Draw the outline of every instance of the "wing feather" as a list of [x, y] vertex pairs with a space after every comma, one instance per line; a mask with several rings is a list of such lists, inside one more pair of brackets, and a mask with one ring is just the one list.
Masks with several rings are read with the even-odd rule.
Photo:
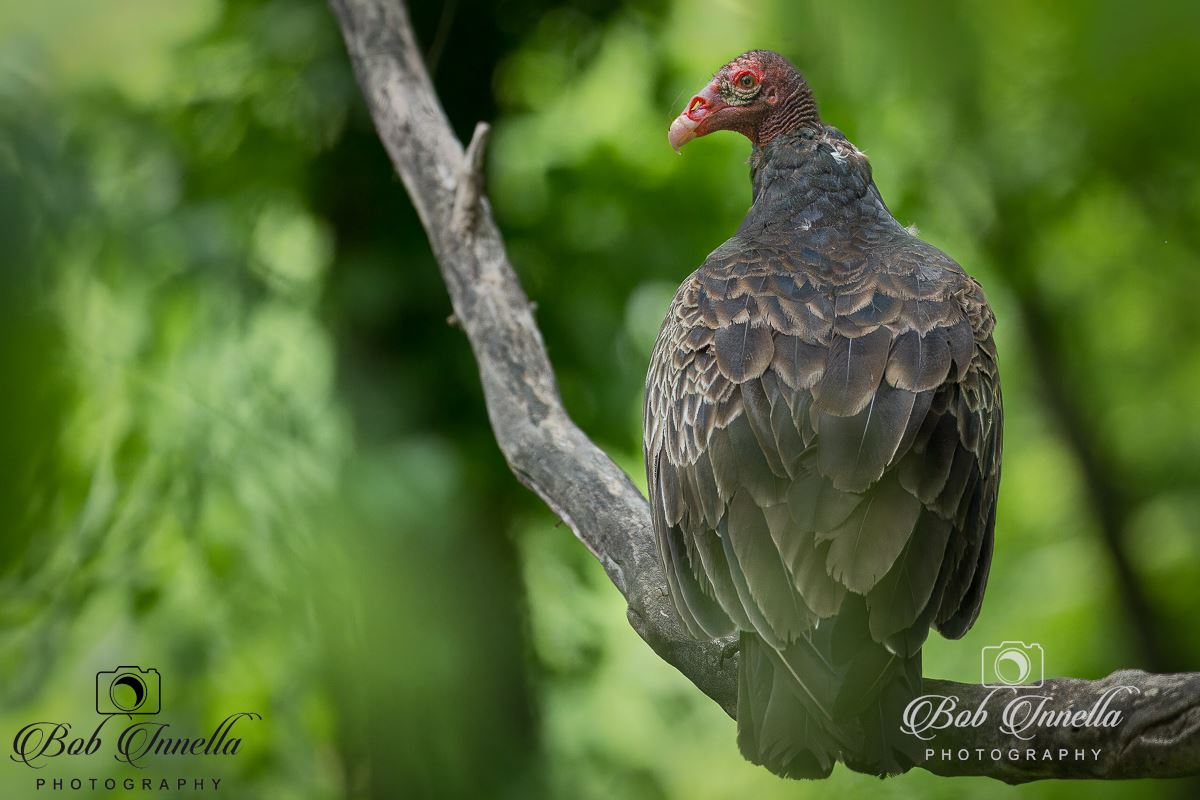
[[964, 634], [978, 614], [990, 563], [1001, 452], [1002, 413], [990, 311], [978, 285], [942, 254], [906, 235], [886, 259], [864, 259], [847, 271], [817, 250], [727, 243], [680, 287], [655, 346], [646, 386], [645, 441], [653, 515], [670, 591], [689, 631], [698, 636], [716, 636], [735, 628], [755, 632], [777, 649], [799, 640], [821, 619], [840, 615], [848, 592], [859, 595], [874, 639], [902, 658], [918, 651], [931, 624], [950, 637]]

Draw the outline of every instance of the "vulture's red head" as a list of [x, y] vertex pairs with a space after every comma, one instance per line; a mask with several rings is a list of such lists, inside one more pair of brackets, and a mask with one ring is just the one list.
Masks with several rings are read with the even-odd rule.
[[719, 69], [708, 85], [692, 98], [670, 127], [669, 142], [676, 151], [691, 140], [719, 130], [732, 130], [743, 134], [759, 147], [781, 133], [805, 126], [814, 127], [819, 124], [819, 116], [808, 84], [796, 68], [784, 57], [774, 51], [758, 50], [746, 53]]

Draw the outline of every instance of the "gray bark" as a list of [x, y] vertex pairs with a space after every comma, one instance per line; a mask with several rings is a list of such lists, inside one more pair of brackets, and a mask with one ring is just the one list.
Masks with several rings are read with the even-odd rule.
[[[693, 641], [684, 631], [670, 602], [652, 531], [648, 504], [625, 473], [574, 424], [564, 409], [542, 339], [482, 190], [482, 161], [489, 127], [480, 122], [466, 151], [454, 135], [421, 58], [403, 4], [398, 0], [330, 0], [344, 37], [354, 70], [380, 137], [417, 210], [441, 270], [457, 320], [467, 336], [476, 359], [495, 438], [514, 474], [552, 509], [600, 561], [614, 585], [627, 598], [629, 623], [657, 654], [735, 718], [737, 662], [726, 641]], [[1110, 686], [1135, 686], [1137, 693], [1120, 692], [1109, 707], [1122, 713], [1124, 721], [1117, 727], [1040, 727], [1030, 742], [1002, 732], [997, 720], [1012, 691], [991, 694], [986, 724], [940, 731], [927, 745], [920, 767], [940, 775], [982, 775], [1013, 783], [1046, 778], [1175, 777], [1200, 773], [1200, 674], [1158, 675], [1124, 670], [1099, 681], [1058, 678], [1025, 693], [1053, 696], [1047, 709], [1088, 709]], [[960, 708], [976, 709], [992, 691], [980, 686], [926, 678], [925, 692], [957, 697]], [[1098, 757], [1043, 759], [1044, 751], [1086, 751], [1100, 749]]]

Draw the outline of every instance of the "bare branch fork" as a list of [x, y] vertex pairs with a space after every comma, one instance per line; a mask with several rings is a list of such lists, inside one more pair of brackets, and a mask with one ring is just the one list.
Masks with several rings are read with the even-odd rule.
[[[515, 475], [565, 521], [596, 557], [627, 601], [629, 623], [662, 659], [677, 669], [732, 716], [736, 715], [737, 661], [723, 653], [728, 642], [695, 642], [688, 637], [671, 607], [654, 541], [648, 505], [626, 474], [574, 424], [564, 410], [542, 339], [481, 187], [488, 126], [480, 122], [466, 151], [457, 140], [440, 105], [400, 0], [330, 0], [369, 110], [382, 141], [417, 210], [439, 264], [457, 319], [475, 354], [494, 436]], [[934, 679], [925, 680], [926, 693], [955, 698], [959, 710], [987, 709], [987, 723], [929, 731], [921, 768], [940, 775], [982, 775], [1013, 783], [1046, 778], [1176, 777], [1200, 773], [1200, 673], [1161, 675], [1123, 670], [1101, 680], [1056, 679], [1029, 693], [1047, 697], [1042, 722], [1018, 736], [1001, 730], [1002, 713], [1013, 693]], [[1108, 698], [1104, 709], [1121, 713], [1120, 725], [1103, 726], [1095, 709]], [[1079, 713], [1094, 710], [1091, 722]]]

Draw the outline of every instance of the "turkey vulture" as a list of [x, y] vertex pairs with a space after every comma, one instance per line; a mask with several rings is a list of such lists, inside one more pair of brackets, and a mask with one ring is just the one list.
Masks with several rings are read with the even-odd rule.
[[826, 777], [839, 759], [855, 770], [881, 775], [901, 773], [913, 764], [916, 740], [899, 732], [901, 710], [921, 691], [920, 650], [932, 625], [948, 638], [962, 637], [979, 614], [991, 558], [1001, 457], [1002, 411], [992, 313], [981, 287], [955, 261], [896, 222], [873, 182], [868, 160], [839, 130], [822, 122], [808, 84], [791, 63], [773, 51], [752, 51], [723, 66], [670, 126], [669, 141], [674, 148], [717, 130], [734, 130], [750, 138], [753, 204], [737, 231], [681, 284], [655, 343], [646, 383], [644, 446], [656, 537], [674, 605], [691, 635], [706, 639], [739, 633], [738, 745], [746, 758], [786, 777]]

